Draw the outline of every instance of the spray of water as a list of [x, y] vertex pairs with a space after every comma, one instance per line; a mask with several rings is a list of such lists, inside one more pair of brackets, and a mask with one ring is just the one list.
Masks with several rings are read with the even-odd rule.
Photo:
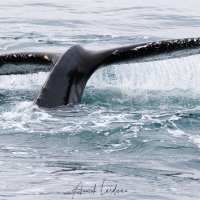
[[48, 75], [48, 73], [46, 72], [40, 72], [38, 73], [22, 75], [6, 75], [0, 76], [0, 89], [11, 89], [9, 90], [16, 89], [30, 89], [30, 90], [35, 88], [35, 86], [42, 86], [45, 81]]
[[200, 91], [199, 79], [200, 80], [200, 55], [196, 55], [182, 58], [178, 58], [172, 59], [153, 62], [140, 63], [132, 64], [131, 63], [125, 64], [115, 65], [105, 68], [100, 69], [92, 76], [87, 85], [99, 88], [111, 87], [126, 88], [135, 90], [139, 89], [144, 90], [171, 90], [176, 89], [187, 90], [191, 90]]

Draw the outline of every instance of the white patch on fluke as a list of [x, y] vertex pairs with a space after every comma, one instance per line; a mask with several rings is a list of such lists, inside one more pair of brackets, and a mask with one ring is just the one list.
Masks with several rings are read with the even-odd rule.
[[116, 55], [118, 51], [118, 50], [116, 50], [111, 54]]
[[132, 50], [138, 50], [142, 48], [145, 48], [149, 45], [142, 45], [144, 46], [139, 46], [135, 48], [131, 49]]
[[50, 60], [47, 54], [46, 56], [45, 54], [44, 59], [45, 59], [49, 61]]

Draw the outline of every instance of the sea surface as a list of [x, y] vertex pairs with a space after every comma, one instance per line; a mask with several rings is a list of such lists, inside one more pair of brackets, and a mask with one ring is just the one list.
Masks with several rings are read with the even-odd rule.
[[[126, 63], [102, 68], [95, 72], [87, 84], [81, 104], [77, 105], [63, 106], [51, 109], [42, 109], [32, 104], [48, 75], [48, 72], [39, 72], [35, 74], [0, 76], [0, 200], [66, 200], [70, 199], [83, 200], [95, 199], [104, 200], [116, 199], [121, 200], [196, 200], [200, 199], [200, 54], [186, 57], [140, 63]], [[200, 1], [194, 0], [147, 0], [137, 1], [75, 0], [71, 1], [57, 0], [0, 0], [0, 54], [16, 52], [53, 52], [62, 53], [75, 44], [79, 44], [88, 49], [97, 50], [166, 39], [200, 37]]]

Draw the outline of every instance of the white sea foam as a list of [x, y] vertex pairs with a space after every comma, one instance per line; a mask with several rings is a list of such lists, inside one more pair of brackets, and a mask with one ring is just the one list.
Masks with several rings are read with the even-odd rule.
[[198, 146], [199, 149], [200, 147], [200, 135], [190, 135], [189, 138], [192, 142]]
[[196, 135], [192, 134], [192, 135], [189, 133], [183, 132], [185, 131], [180, 130], [176, 129], [178, 130], [167, 130], [169, 134], [170, 134], [175, 137], [183, 137], [183, 136], [187, 138], [189, 138], [187, 139], [199, 148], [200, 148], [200, 135]]
[[176, 137], [180, 137], [184, 135], [186, 135], [186, 133], [180, 130], [168, 130], [168, 134], [169, 133], [174, 136]]
[[4, 122], [1, 125], [2, 129], [7, 130], [11, 129], [23, 131], [21, 132], [33, 132], [33, 127], [32, 129], [31, 125], [35, 125], [37, 130], [37, 125], [39, 129], [40, 128], [39, 124], [46, 120], [51, 121], [51, 118], [54, 122], [54, 119], [52, 119], [51, 115], [41, 109], [38, 109], [34, 107], [30, 107], [30, 105], [33, 103], [28, 102], [24, 102], [17, 105], [10, 111], [7, 111], [3, 112], [0, 116], [0, 121]]

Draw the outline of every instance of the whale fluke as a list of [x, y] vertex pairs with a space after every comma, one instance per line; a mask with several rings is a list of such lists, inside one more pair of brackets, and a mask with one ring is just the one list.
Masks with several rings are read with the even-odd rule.
[[[34, 102], [34, 103], [40, 107], [46, 107], [50, 108], [70, 104], [75, 104], [81, 102], [83, 92], [88, 80], [95, 71], [100, 67], [101, 67], [122, 62], [131, 62], [135, 63], [140, 62], [144, 62], [168, 59], [182, 57], [191, 55], [200, 54], [200, 38], [189, 38], [185, 39], [166, 40], [155, 42], [151, 42], [110, 49], [102, 51], [95, 51], [87, 50], [80, 46], [76, 45], [67, 50], [64, 54], [38, 53], [29, 53], [7, 54], [0, 56], [0, 75], [5, 74], [12, 74], [27, 73], [41, 71], [51, 71], [46, 81]], [[49, 66], [46, 68], [42, 68], [41, 66], [24, 70], [20, 68], [17, 71], [14, 67], [9, 70], [9, 67], [4, 67], [7, 63], [22, 64], [20, 63], [43, 64]]]
[[91, 75], [100, 67], [116, 63], [132, 61], [133, 62], [145, 62], [155, 60], [167, 59], [175, 57], [181, 57], [200, 53], [200, 38], [189, 38], [191, 39], [170, 40], [155, 42], [145, 43], [137, 45], [134, 45], [101, 51], [89, 51], [78, 45], [72, 47], [62, 55], [52, 70], [34, 103], [41, 107], [47, 107], [49, 108], [63, 105], [72, 104], [76, 104], [81, 102], [82, 95], [87, 82]]

